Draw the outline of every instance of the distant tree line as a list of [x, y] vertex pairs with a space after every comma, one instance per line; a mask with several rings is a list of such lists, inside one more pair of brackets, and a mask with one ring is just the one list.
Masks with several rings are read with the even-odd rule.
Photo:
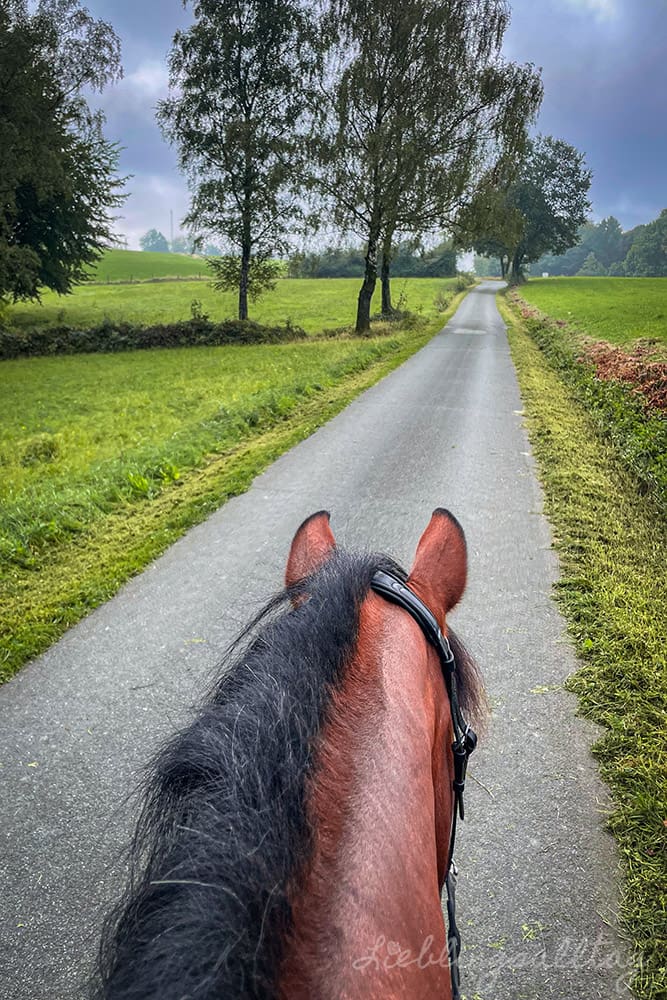
[[[139, 241], [142, 251], [165, 253], [192, 254], [195, 250], [195, 241], [192, 236], [179, 233], [170, 242], [161, 231], [153, 228], [142, 235]], [[198, 252], [208, 257], [215, 257], [223, 255], [219, 246], [210, 242], [197, 247]]]
[[[265, 261], [260, 271], [261, 277], [268, 276], [270, 288], [278, 276], [298, 278], [317, 278], [362, 277], [365, 270], [365, 247], [359, 244], [355, 246], [328, 246], [319, 251], [295, 251], [288, 255], [286, 262]], [[391, 249], [391, 270], [394, 277], [449, 277], [457, 274], [457, 253], [451, 240], [445, 240], [430, 249], [416, 247], [413, 241], [404, 241]], [[170, 241], [159, 230], [151, 229], [139, 239], [142, 250], [152, 252], [192, 254], [195, 250], [195, 240], [180, 234]], [[208, 258], [223, 258], [213, 269], [216, 278], [222, 277], [223, 287], [236, 284], [238, 278], [236, 258], [225, 256], [217, 245], [208, 243], [197, 248], [197, 252]], [[249, 280], [249, 292], [255, 276], [251, 265]], [[379, 254], [379, 268], [383, 267], [383, 253]], [[229, 278], [224, 278], [228, 268], [233, 272]]]
[[532, 272], [538, 274], [547, 272], [551, 275], [654, 277], [667, 276], [667, 209], [663, 209], [657, 219], [647, 224], [638, 226], [627, 232], [623, 231], [617, 219], [611, 216], [598, 223], [587, 222], [578, 230], [578, 243], [561, 255], [545, 254], [533, 265]]
[[[362, 277], [365, 270], [365, 249], [361, 244], [354, 247], [327, 247], [320, 252], [297, 252], [289, 256], [286, 275], [297, 278], [315, 278]], [[395, 277], [447, 277], [456, 275], [457, 255], [450, 241], [444, 242], [429, 250], [418, 250], [412, 243], [405, 241], [392, 249], [391, 270]], [[380, 253], [379, 262], [380, 269], [383, 264], [383, 257]]]

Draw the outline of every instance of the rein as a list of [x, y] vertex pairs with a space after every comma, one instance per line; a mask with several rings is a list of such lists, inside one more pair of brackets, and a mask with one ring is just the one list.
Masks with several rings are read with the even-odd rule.
[[446, 880], [448, 924], [448, 949], [452, 987], [452, 1000], [460, 1000], [460, 976], [458, 963], [461, 947], [461, 941], [455, 914], [455, 894], [457, 870], [453, 860], [457, 822], [457, 818], [464, 819], [464, 802], [463, 798], [468, 760], [477, 745], [477, 736], [461, 715], [458, 699], [455, 658], [448, 640], [443, 634], [434, 615], [424, 603], [403, 581], [385, 571], [377, 571], [373, 577], [370, 585], [374, 591], [407, 611], [419, 625], [426, 638], [438, 652], [449, 699], [454, 736], [452, 747], [454, 762], [454, 779], [453, 783], [454, 807]]

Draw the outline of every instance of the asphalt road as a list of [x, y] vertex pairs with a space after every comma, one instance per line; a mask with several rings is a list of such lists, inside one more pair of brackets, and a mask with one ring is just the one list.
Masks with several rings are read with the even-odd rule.
[[589, 751], [595, 730], [575, 716], [576, 702], [560, 685], [576, 665], [549, 593], [558, 570], [522, 419], [522, 405], [492, 282], [471, 293], [448, 326], [421, 351], [258, 478], [248, 493], [228, 503], [0, 690], [0, 994], [4, 1000], [57, 1000], [85, 995], [81, 984], [95, 950], [100, 918], [121, 876], [120, 848], [131, 825], [134, 805], [128, 798], [139, 768], [159, 738], [182, 721], [210, 678], [221, 647], [280, 584], [292, 532], [314, 510], [329, 508], [339, 544], [385, 550], [409, 566], [417, 540], [435, 506], [448, 506], [462, 522], [469, 542], [470, 576], [467, 594], [451, 621], [481, 662], [493, 708], [491, 730], [471, 764], [466, 821], [459, 832], [459, 911], [464, 942], [463, 987], [468, 1000], [606, 1000], [627, 995], [622, 985], [629, 955], [613, 929], [618, 877], [614, 843], [604, 829], [607, 800]]

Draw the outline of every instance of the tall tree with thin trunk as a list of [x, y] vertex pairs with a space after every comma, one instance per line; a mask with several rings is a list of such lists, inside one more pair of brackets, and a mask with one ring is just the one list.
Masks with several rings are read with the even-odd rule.
[[238, 312], [240, 320], [248, 317], [248, 284], [251, 267], [286, 249], [286, 236], [292, 223], [303, 209], [298, 187], [303, 174], [305, 121], [312, 98], [310, 85], [318, 60], [318, 44], [314, 22], [306, 6], [297, 0], [197, 0], [193, 4], [195, 22], [190, 28], [176, 33], [169, 59], [171, 96], [158, 105], [158, 120], [166, 137], [178, 147], [180, 165], [188, 177], [192, 195], [190, 209], [184, 223], [204, 239], [220, 238], [239, 259]]
[[344, 40], [337, 54], [343, 65], [333, 95], [328, 129], [323, 129], [321, 184], [333, 203], [337, 224], [362, 236], [366, 247], [366, 268], [358, 303], [356, 327], [359, 332], [370, 328], [370, 303], [377, 280], [378, 251], [383, 250], [383, 309], [391, 310], [389, 277], [393, 243], [397, 235], [419, 237], [447, 226], [459, 204], [493, 162], [501, 174], [525, 141], [526, 128], [540, 105], [542, 90], [539, 75], [532, 66], [517, 66], [501, 59], [500, 48], [509, 17], [506, 0], [388, 0], [382, 5], [361, 0], [333, 0]]

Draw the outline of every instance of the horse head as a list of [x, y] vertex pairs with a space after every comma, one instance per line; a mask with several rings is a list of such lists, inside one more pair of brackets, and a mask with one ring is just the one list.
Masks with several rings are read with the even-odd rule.
[[481, 706], [481, 688], [475, 666], [447, 624], [447, 616], [461, 598], [466, 584], [466, 546], [462, 529], [451, 513], [438, 509], [421, 537], [409, 575], [387, 556], [349, 554], [337, 547], [326, 512], [317, 512], [298, 528], [287, 560], [286, 587], [250, 625], [193, 722], [167, 744], [154, 760], [130, 861], [132, 874], [126, 894], [105, 926], [95, 990], [98, 996], [128, 1000], [237, 997], [318, 998], [452, 997], [457, 995], [456, 975], [451, 973], [452, 935], [447, 936], [440, 894], [449, 872], [461, 767], [456, 750], [469, 752], [472, 736], [461, 716]]
[[[283, 966], [281, 994], [285, 997], [332, 996], [379, 997], [458, 996], [458, 938], [451, 887], [449, 940], [444, 923], [439, 897], [451, 867], [456, 818], [457, 783], [462, 797], [466, 758], [475, 744], [475, 735], [460, 728], [459, 690], [467, 711], [478, 712], [482, 692], [475, 666], [456, 637], [447, 628], [446, 617], [463, 596], [467, 574], [467, 551], [463, 530], [451, 513], [437, 508], [419, 542], [409, 575], [378, 569], [360, 607], [357, 645], [319, 737], [319, 756], [308, 793], [310, 827], [315, 832], [312, 856], [293, 889], [293, 925]], [[294, 536], [286, 569], [286, 585], [297, 593], [296, 605], [307, 599], [308, 578], [318, 574], [337, 551], [327, 512], [321, 511], [307, 519]], [[458, 774], [455, 750], [460, 739], [464, 774]]]

